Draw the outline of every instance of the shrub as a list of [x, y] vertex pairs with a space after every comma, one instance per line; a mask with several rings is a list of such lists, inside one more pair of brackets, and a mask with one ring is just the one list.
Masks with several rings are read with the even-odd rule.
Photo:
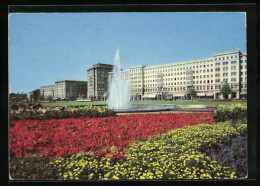
[[[113, 110], [103, 107], [102, 108], [94, 106], [95, 107], [89, 106], [85, 106], [87, 107], [79, 108], [69, 108], [61, 110], [54, 110], [50, 109], [44, 110], [42, 109], [38, 111], [22, 111], [18, 113], [14, 112], [11, 112], [9, 116], [10, 116], [10, 120], [45, 120], [54, 119], [73, 118], [93, 117], [100, 117], [115, 116], [116, 114]], [[35, 105], [34, 108], [41, 108], [43, 107], [39, 104], [40, 105]]]
[[16, 104], [11, 104], [10, 108], [12, 109], [10, 110], [18, 110], [19, 108], [20, 107]]
[[52, 171], [53, 167], [49, 164], [50, 160], [48, 157], [42, 156], [28, 156], [21, 159], [22, 158], [15, 158], [11, 161], [9, 166], [11, 179], [31, 180], [51, 179], [56, 179], [59, 177], [53, 172]]
[[247, 105], [237, 104], [235, 105], [228, 106], [224, 105], [219, 105], [217, 108], [217, 110], [215, 110], [214, 115], [215, 120], [218, 122], [230, 120], [238, 121], [239, 120], [247, 120]]

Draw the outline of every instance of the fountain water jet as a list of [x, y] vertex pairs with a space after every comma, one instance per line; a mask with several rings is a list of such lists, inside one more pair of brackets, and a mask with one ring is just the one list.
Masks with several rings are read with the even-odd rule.
[[117, 49], [114, 60], [114, 67], [112, 76], [112, 80], [109, 90], [108, 107], [111, 108], [118, 109], [123, 108], [127, 108], [131, 107], [130, 96], [130, 87], [127, 81], [126, 83], [122, 77], [121, 70], [119, 53], [119, 49]]

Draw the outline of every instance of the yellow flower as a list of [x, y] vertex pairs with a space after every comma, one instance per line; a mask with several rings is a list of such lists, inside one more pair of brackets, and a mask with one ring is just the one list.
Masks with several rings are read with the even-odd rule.
[[112, 178], [115, 179], [120, 179], [118, 177], [114, 175]]

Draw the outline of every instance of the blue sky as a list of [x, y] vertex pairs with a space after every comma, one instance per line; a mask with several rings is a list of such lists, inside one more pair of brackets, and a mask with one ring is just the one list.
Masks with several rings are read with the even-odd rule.
[[28, 92], [46, 85], [52, 85], [55, 81], [64, 80], [76, 80], [87, 81], [87, 69], [98, 62], [112, 64], [117, 47], [120, 51], [121, 67], [127, 69], [132, 66], [144, 64], [148, 66], [211, 57], [214, 49], [217, 52], [236, 50], [239, 45], [241, 52], [246, 52], [246, 38], [245, 13], [235, 13], [29, 13], [11, 14], [9, 20], [9, 83], [11, 87], [11, 92]]

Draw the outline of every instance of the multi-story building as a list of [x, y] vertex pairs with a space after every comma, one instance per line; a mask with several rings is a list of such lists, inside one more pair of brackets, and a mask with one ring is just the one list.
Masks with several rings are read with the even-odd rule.
[[40, 94], [44, 96], [44, 99], [47, 99], [49, 95], [50, 96], [53, 98], [54, 98], [54, 94], [55, 86], [53, 85], [49, 85], [51, 86], [44, 86], [40, 87]]
[[113, 65], [107, 64], [103, 64], [99, 63], [95, 65], [87, 70], [88, 76], [88, 98], [92, 100], [101, 100], [105, 97], [106, 97], [108, 90], [108, 80], [109, 72], [112, 72], [113, 70]]
[[86, 81], [76, 81], [68, 80], [64, 80], [62, 81], [57, 81], [56, 80], [55, 85], [46, 86], [42, 86], [40, 89], [40, 94], [44, 96], [45, 100], [50, 94], [54, 100], [59, 98], [62, 99], [69, 99], [73, 100], [80, 97], [81, 95], [85, 95], [87, 98], [87, 94], [88, 82]]
[[68, 99], [72, 99], [72, 100], [80, 97], [81, 95], [85, 95], [87, 98], [87, 94], [88, 82], [86, 81], [76, 81], [68, 80], [64, 80], [62, 81], [57, 81], [55, 82], [54, 91], [54, 98]]
[[131, 88], [131, 96], [133, 100], [139, 100], [147, 98], [162, 99], [167, 94], [172, 94], [177, 99], [184, 99], [188, 98], [188, 90], [193, 87], [197, 92], [197, 97], [200, 99], [224, 99], [220, 93], [221, 86], [226, 82], [230, 85], [232, 91], [229, 97], [238, 99], [242, 98], [246, 98], [247, 92], [247, 57], [246, 53], [241, 53], [239, 49], [235, 51], [219, 53], [214, 53], [213, 57], [202, 59], [188, 61], [154, 66], [143, 66], [133, 67], [123, 72], [125, 75], [125, 79], [129, 80]]

